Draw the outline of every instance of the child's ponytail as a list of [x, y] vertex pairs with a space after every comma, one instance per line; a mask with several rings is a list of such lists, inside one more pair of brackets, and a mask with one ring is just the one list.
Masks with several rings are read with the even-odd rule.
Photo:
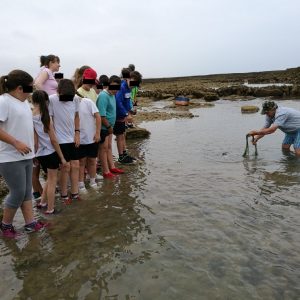
[[48, 94], [44, 91], [40, 90], [36, 90], [32, 95], [32, 102], [39, 105], [41, 116], [41, 120], [43, 124], [44, 128], [44, 132], [46, 133], [49, 131], [50, 127], [50, 117], [48, 108], [49, 100]]
[[0, 95], [4, 94], [4, 93], [13, 91], [19, 86], [27, 86], [32, 84], [33, 80], [33, 79], [30, 74], [24, 71], [20, 70], [12, 70], [8, 75], [0, 77]]
[[5, 76], [0, 77], [0, 95], [1, 95], [7, 92], [6, 82], [7, 82], [8, 77], [7, 75]]

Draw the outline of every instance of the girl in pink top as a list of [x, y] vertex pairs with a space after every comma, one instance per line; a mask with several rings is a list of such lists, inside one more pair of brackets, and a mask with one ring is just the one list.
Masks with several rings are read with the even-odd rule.
[[35, 80], [34, 84], [36, 89], [39, 90], [44, 90], [49, 96], [57, 93], [57, 87], [58, 85], [56, 80], [54, 77], [54, 73], [59, 71], [60, 65], [60, 60], [58, 56], [53, 55], [49, 55], [47, 56], [41, 56], [40, 59], [41, 64], [41, 68], [40, 72]]

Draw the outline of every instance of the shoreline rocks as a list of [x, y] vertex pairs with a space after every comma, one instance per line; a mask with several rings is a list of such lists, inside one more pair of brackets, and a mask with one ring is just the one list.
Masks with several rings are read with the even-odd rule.
[[[260, 72], [221, 74], [197, 76], [166, 78], [160, 78], [144, 79], [142, 89], [138, 95], [144, 97], [149, 97], [155, 100], [161, 100], [179, 96], [189, 97], [192, 99], [203, 99], [208, 101], [212, 101], [222, 98], [232, 96], [255, 97], [271, 97], [277, 99], [291, 99], [300, 98], [300, 67], [283, 70]], [[251, 86], [251, 84], [270, 84], [266, 86], [259, 87]], [[290, 84], [288, 85], [278, 85], [280, 84]]]
[[206, 101], [215, 101], [224, 98], [234, 96], [264, 98], [268, 97], [272, 99], [293, 99], [300, 98], [300, 85], [290, 85], [261, 87], [251, 87], [242, 84], [236, 85], [216, 88], [206, 88], [202, 87], [202, 89], [197, 86], [193, 87], [186, 87], [178, 89], [175, 87], [163, 87], [161, 86], [154, 90], [147, 89], [147, 84], [144, 88], [146, 89], [139, 91], [138, 96], [141, 97], [147, 97], [153, 99], [153, 101], [158, 101], [168, 99], [174, 99], [179, 95], [193, 99], [203, 99]]
[[259, 111], [260, 109], [259, 107], [250, 105], [246, 105], [241, 107], [241, 112], [244, 113], [255, 113]]

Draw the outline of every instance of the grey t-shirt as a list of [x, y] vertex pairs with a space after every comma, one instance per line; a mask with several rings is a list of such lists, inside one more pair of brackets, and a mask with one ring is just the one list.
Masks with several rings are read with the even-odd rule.
[[44, 128], [44, 126], [41, 120], [41, 116], [40, 114], [32, 117], [33, 119], [33, 123], [35, 131], [38, 137], [38, 148], [36, 153], [36, 157], [44, 156], [47, 155], [51, 154], [56, 151], [55, 150], [52, 144], [48, 133], [45, 133]]
[[75, 126], [74, 121], [76, 112], [79, 112], [79, 108], [80, 100], [76, 95], [72, 101], [60, 101], [58, 95], [54, 93], [54, 95], [49, 96], [49, 113], [53, 120], [53, 123], [57, 139], [59, 144], [70, 143], [74, 143], [75, 130]]
[[278, 107], [276, 110], [275, 116], [272, 118], [266, 116], [265, 128], [269, 128], [272, 124], [278, 125], [279, 129], [286, 133], [291, 133], [296, 131], [300, 129], [300, 111], [296, 110], [292, 108], [284, 107]]

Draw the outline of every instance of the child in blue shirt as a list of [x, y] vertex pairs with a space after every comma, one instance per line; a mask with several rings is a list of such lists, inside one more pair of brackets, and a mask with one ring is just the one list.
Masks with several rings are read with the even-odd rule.
[[122, 68], [122, 76], [121, 89], [117, 92], [116, 97], [116, 121], [113, 132], [116, 135], [117, 145], [119, 156], [118, 162], [125, 164], [129, 164], [134, 163], [136, 159], [128, 154], [126, 150], [126, 142], [125, 138], [126, 122], [132, 122], [132, 118], [131, 113], [132, 109], [131, 94], [131, 82], [137, 82], [138, 78], [136, 77], [135, 72], [130, 72], [130, 70], [126, 68]]

